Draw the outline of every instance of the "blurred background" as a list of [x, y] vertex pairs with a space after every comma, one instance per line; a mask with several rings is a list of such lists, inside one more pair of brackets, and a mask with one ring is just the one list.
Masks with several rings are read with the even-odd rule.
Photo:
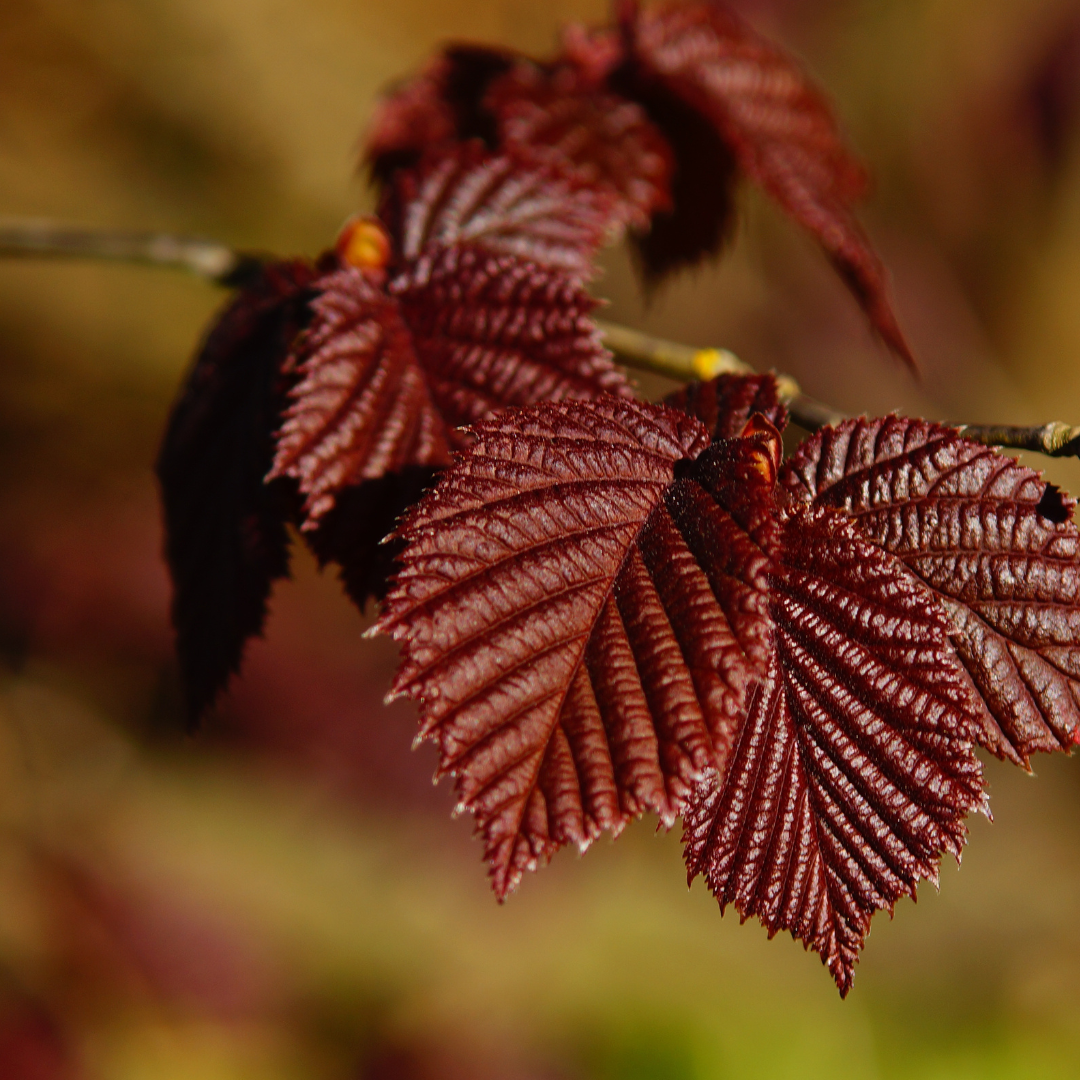
[[[875, 921], [850, 999], [841, 1003], [825, 969], [795, 943], [721, 915], [700, 883], [687, 893], [678, 837], [643, 822], [580, 859], [566, 851], [501, 908], [492, 900], [468, 819], [451, 820], [451, 790], [432, 786], [433, 754], [410, 751], [415, 721], [409, 706], [380, 704], [395, 660], [390, 644], [360, 639], [367, 622], [301, 552], [292, 581], [278, 587], [265, 639], [250, 647], [244, 674], [198, 739], [182, 734], [152, 462], [171, 397], [222, 294], [172, 271], [9, 260], [0, 264], [0, 1076], [17, 1080], [709, 1080], [730, 1077], [1074, 1077], [1080, 1069], [1080, 762], [1038, 760], [1038, 781], [995, 761], [987, 766], [995, 823], [975, 820], [962, 872], [946, 864], [941, 884]], [[756, 366], [792, 372], [812, 394], [850, 412], [902, 410], [954, 421], [1080, 421], [1080, 4], [1073, 0], [745, 0], [743, 14], [798, 53], [834, 96], [846, 129], [878, 178], [863, 218], [893, 273], [899, 312], [926, 375], [916, 384], [874, 343], [850, 298], [813, 245], [752, 191], [743, 192], [739, 237], [722, 261], [643, 298], [624, 252], [611, 252], [599, 290], [613, 301], [608, 317], [696, 344], [728, 346]], [[320, 251], [347, 215], [372, 203], [355, 167], [357, 141], [380, 88], [416, 67], [440, 40], [473, 38], [547, 54], [563, 21], [605, 19], [604, 0], [4, 0], [0, 6], [0, 216], [46, 217], [79, 224], [199, 233], [247, 248], [290, 254]], [[1051, 480], [1080, 491], [1080, 465], [1046, 465]]]

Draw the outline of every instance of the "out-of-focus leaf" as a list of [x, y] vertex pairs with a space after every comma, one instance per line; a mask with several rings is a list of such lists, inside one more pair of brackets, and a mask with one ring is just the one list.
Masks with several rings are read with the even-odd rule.
[[493, 84], [484, 102], [498, 123], [498, 145], [527, 148], [539, 158], [572, 165], [586, 184], [615, 195], [620, 221], [638, 230], [647, 230], [654, 213], [670, 209], [671, 152], [665, 139], [638, 104], [588, 85], [576, 67], [563, 65], [547, 71], [534, 64], [519, 63]]
[[416, 169], [399, 172], [379, 212], [393, 239], [398, 265], [407, 264], [413, 277], [419, 279], [433, 253], [457, 244], [475, 243], [491, 253], [510, 254], [546, 266], [558, 268], [585, 279], [595, 274], [594, 255], [618, 224], [618, 207], [610, 191], [585, 183], [578, 173], [564, 163], [553, 164], [519, 152], [488, 153], [475, 141], [428, 157]]
[[423, 154], [456, 142], [478, 137], [493, 149], [497, 142], [495, 122], [489, 111], [483, 107], [484, 96], [491, 82], [510, 68], [518, 59], [511, 51], [475, 45], [450, 45], [417, 75], [392, 88], [380, 103], [365, 138], [365, 157], [376, 180], [386, 185], [398, 169], [415, 167]]
[[263, 483], [274, 456], [273, 436], [286, 402], [281, 368], [295, 337], [308, 319], [307, 303], [319, 271], [311, 263], [294, 261], [268, 264], [258, 279], [228, 304], [211, 329], [170, 416], [157, 464], [165, 518], [166, 552], [174, 587], [172, 614], [189, 719], [194, 723], [238, 669], [246, 640], [261, 631], [273, 580], [288, 575], [287, 519], [291, 503], [287, 486]]
[[[741, 171], [765, 189], [785, 211], [815, 237], [867, 313], [874, 328], [890, 348], [910, 364], [914, 360], [893, 313], [883, 267], [851, 210], [866, 189], [866, 173], [843, 143], [828, 101], [789, 55], [759, 35], [720, 4], [693, 2], [640, 11], [633, 2], [620, 5], [621, 19], [628, 46], [630, 72], [621, 73], [624, 92], [658, 83], [710, 122], [734, 156]], [[663, 261], [693, 260], [701, 249], [662, 252]], [[699, 206], [676, 202], [676, 213], [698, 217]], [[652, 117], [668, 135], [672, 116], [666, 128], [659, 116]]]
[[433, 483], [439, 470], [430, 467], [414, 466], [345, 488], [336, 495], [333, 507], [320, 520], [317, 528], [304, 534], [309, 547], [323, 566], [334, 562], [339, 566], [341, 581], [350, 599], [363, 611], [369, 598], [383, 598], [396, 567], [396, 558], [401, 549], [400, 542], [388, 539], [397, 521], [423, 494]]
[[[400, 164], [414, 164], [425, 150], [480, 136], [490, 149], [526, 151], [572, 168], [595, 191], [614, 195], [612, 227], [630, 226], [646, 278], [653, 280], [718, 252], [730, 229], [734, 180], [740, 171], [764, 189], [783, 210], [816, 238], [886, 344], [910, 365], [915, 362], [894, 314], [884, 268], [852, 210], [867, 188], [867, 172], [845, 145], [828, 101], [791, 55], [761, 36], [721, 4], [692, 0], [640, 11], [633, 1], [618, 4], [619, 30], [570, 33], [565, 54], [550, 65], [481, 48], [448, 50], [384, 104], [365, 151], [376, 176], [387, 184]], [[441, 179], [430, 178], [431, 191], [413, 202], [418, 207], [442, 199]], [[456, 215], [468, 200], [452, 201]]]

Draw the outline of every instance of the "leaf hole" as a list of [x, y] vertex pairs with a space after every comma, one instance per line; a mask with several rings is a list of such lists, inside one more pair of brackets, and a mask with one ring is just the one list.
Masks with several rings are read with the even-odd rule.
[[1056, 485], [1047, 483], [1036, 509], [1040, 516], [1056, 524], [1063, 524], [1071, 519], [1073, 508], [1071, 502]]
[[689, 479], [693, 479], [696, 475], [696, 460], [686, 457], [678, 459], [674, 464], [673, 469], [673, 480], [676, 481]]

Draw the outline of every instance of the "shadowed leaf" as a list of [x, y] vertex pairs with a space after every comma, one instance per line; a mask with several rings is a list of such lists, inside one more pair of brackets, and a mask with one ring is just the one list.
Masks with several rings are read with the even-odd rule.
[[450, 46], [429, 62], [421, 72], [391, 89], [378, 105], [365, 139], [365, 157], [376, 180], [386, 185], [398, 169], [415, 167], [424, 153], [477, 137], [493, 150], [497, 143], [495, 120], [483, 105], [484, 96], [491, 82], [510, 68], [519, 59], [510, 51], [481, 46], [460, 44]]
[[382, 599], [396, 568], [396, 558], [401, 552], [400, 541], [388, 539], [399, 517], [417, 502], [434, 481], [439, 470], [417, 465], [342, 490], [335, 499], [334, 506], [320, 521], [317, 529], [305, 533], [305, 539], [322, 566], [332, 563], [338, 564], [342, 583], [350, 599], [363, 611], [369, 598]]
[[631, 231], [630, 240], [638, 267], [647, 285], [653, 288], [668, 276], [717, 255], [733, 234], [735, 223], [735, 193], [738, 177], [738, 163], [729, 145], [705, 116], [662, 84], [642, 77], [635, 64], [625, 61], [610, 74], [609, 85], [617, 93], [641, 106], [652, 123], [661, 131], [671, 149], [671, 206], [658, 208], [647, 229]]
[[312, 264], [296, 261], [267, 265], [260, 278], [229, 303], [210, 331], [171, 414], [156, 467], [161, 486], [165, 523], [165, 548], [173, 583], [172, 617], [177, 637], [177, 649], [189, 718], [193, 724], [238, 669], [246, 639], [262, 630], [272, 581], [288, 574], [288, 542], [285, 522], [290, 508], [289, 489], [263, 483], [273, 459], [273, 434], [284, 408], [285, 396], [281, 367], [295, 337], [308, 318], [307, 301], [318, 272]]

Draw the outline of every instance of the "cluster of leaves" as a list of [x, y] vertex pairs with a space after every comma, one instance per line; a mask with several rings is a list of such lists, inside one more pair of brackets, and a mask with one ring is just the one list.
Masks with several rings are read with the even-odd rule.
[[845, 994], [872, 915], [936, 876], [942, 853], [960, 854], [968, 812], [987, 809], [977, 747], [1026, 766], [1032, 752], [1071, 748], [1080, 727], [1080, 563], [1071, 502], [1025, 467], [940, 425], [895, 417], [853, 421], [815, 433], [784, 463], [780, 445], [787, 417], [772, 376], [722, 377], [651, 404], [637, 401], [596, 333], [587, 285], [599, 246], [626, 234], [650, 279], [716, 251], [729, 223], [734, 177], [746, 174], [816, 236], [892, 351], [911, 360], [886, 294], [884, 271], [851, 213], [865, 175], [843, 146], [826, 102], [791, 59], [714, 3], [689, 3], [647, 13], [622, 3], [615, 27], [567, 32], [564, 53], [549, 63], [482, 47], [450, 47], [384, 103], [368, 139], [368, 162], [383, 191], [377, 218], [354, 220], [319, 260], [267, 264], [217, 320], [174, 411], [160, 458], [180, 664], [194, 721], [239, 667], [245, 640], [261, 629], [273, 580], [287, 574], [290, 521], [323, 563], [336, 562], [356, 603], [384, 596], [378, 630], [402, 642], [402, 663], [393, 691], [419, 702], [422, 737], [434, 740], [463, 807], [474, 813], [499, 898], [566, 843], [580, 847], [650, 811], [668, 828], [682, 816], [689, 877], [702, 875], [719, 900], [817, 949]]

